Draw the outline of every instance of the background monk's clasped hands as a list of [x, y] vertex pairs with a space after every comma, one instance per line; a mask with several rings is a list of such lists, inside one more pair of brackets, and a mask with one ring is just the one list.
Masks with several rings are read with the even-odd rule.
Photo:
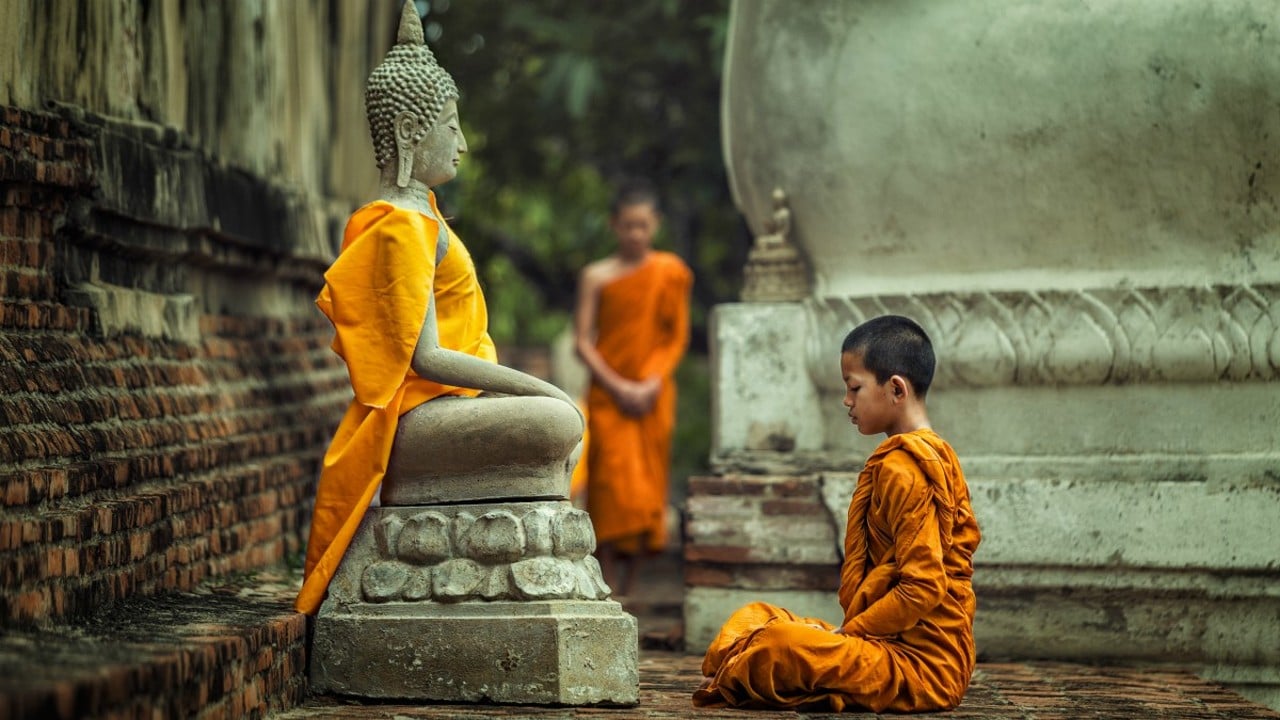
[[609, 388], [610, 393], [621, 410], [629, 415], [638, 417], [646, 414], [653, 408], [662, 385], [662, 377], [652, 377], [645, 380], [635, 381], [624, 379], [620, 379], [616, 387]]

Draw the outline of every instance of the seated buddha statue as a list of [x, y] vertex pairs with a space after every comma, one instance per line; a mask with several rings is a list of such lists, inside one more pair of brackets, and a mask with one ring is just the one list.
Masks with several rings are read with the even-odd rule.
[[574, 402], [556, 386], [499, 363], [488, 331], [486, 305], [472, 259], [439, 210], [432, 188], [453, 179], [467, 147], [459, 122], [457, 88], [426, 45], [414, 2], [405, 2], [396, 44], [367, 80], [366, 106], [380, 177], [380, 198], [358, 209], [348, 221], [340, 254], [328, 271], [317, 304], [336, 328], [333, 348], [347, 364], [354, 397], [325, 456], [317, 493], [303, 586], [295, 605], [300, 611], [314, 614], [367, 508], [378, 500], [387, 505], [567, 497], [569, 477], [583, 430], [583, 419]]

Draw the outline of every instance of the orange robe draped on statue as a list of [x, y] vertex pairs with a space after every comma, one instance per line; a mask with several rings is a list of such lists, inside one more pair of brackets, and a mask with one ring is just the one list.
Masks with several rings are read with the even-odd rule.
[[660, 551], [665, 545], [665, 516], [672, 433], [675, 425], [676, 391], [673, 375], [688, 343], [688, 300], [693, 274], [679, 257], [666, 251], [652, 251], [639, 268], [604, 285], [600, 290], [596, 320], [596, 348], [606, 363], [623, 377], [637, 381], [660, 375], [663, 383], [651, 412], [637, 418], [623, 412], [604, 388], [593, 381], [588, 393], [587, 506], [599, 543], [613, 543], [619, 552], [630, 554]]
[[[356, 210], [347, 223], [340, 255], [325, 274], [326, 284], [315, 302], [336, 328], [332, 349], [346, 361], [354, 397], [326, 453], [318, 485], [302, 588], [294, 604], [298, 611], [314, 615], [323, 601], [327, 587], [385, 474], [400, 415], [422, 403], [443, 395], [477, 395], [475, 390], [442, 385], [417, 377], [410, 365], [434, 289], [439, 345], [496, 363], [496, 351], [487, 331], [487, 310], [472, 261], [464, 246], [443, 221], [380, 200]], [[445, 236], [449, 246], [441, 258], [438, 252]], [[440, 217], [433, 193], [429, 198], [436, 217]]]
[[976, 604], [971, 582], [973, 554], [980, 541], [980, 531], [972, 511], [968, 489], [953, 449], [929, 429], [891, 436], [877, 448], [862, 471], [849, 508], [839, 599], [844, 612], [843, 635], [821, 620], [801, 617], [765, 603], [749, 604], [730, 617], [706, 653], [701, 671], [711, 679], [694, 694], [694, 705], [710, 706], [854, 709], [901, 712], [945, 710], [959, 705], [969, 684], [975, 661], [972, 625]]

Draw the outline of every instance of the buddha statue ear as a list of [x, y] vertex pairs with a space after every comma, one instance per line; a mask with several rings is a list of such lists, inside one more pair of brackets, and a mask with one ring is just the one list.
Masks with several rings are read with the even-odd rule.
[[420, 133], [420, 122], [418, 117], [408, 110], [397, 113], [393, 120], [393, 124], [397, 151], [398, 168], [396, 184], [401, 188], [407, 187], [412, 176], [417, 143], [415, 139]]

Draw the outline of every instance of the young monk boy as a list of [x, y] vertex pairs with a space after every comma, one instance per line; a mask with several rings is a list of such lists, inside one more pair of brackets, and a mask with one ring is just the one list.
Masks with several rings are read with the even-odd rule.
[[651, 248], [661, 221], [656, 193], [647, 185], [633, 184], [620, 188], [611, 207], [610, 224], [618, 242], [616, 252], [587, 266], [581, 274], [575, 320], [576, 349], [591, 374], [587, 413], [589, 442], [586, 449], [587, 504], [599, 545], [597, 553], [605, 581], [620, 595], [628, 595], [641, 559], [662, 549], [666, 539], [666, 513], [671, 441], [675, 422], [676, 390], [673, 376], [687, 346], [691, 271], [677, 255]]
[[881, 316], [858, 326], [844, 339], [840, 363], [849, 418], [862, 434], [887, 436], [867, 461], [849, 505], [839, 596], [845, 619], [839, 628], [762, 602], [749, 605], [733, 613], [707, 651], [702, 667], [705, 680], [692, 699], [697, 706], [856, 709], [902, 712], [947, 710], [957, 706], [965, 694], [975, 662], [972, 624], [976, 605], [971, 583], [973, 553], [981, 539], [965, 480], [954, 450], [931, 429], [924, 401], [936, 366], [930, 340], [918, 324], [902, 316]]

